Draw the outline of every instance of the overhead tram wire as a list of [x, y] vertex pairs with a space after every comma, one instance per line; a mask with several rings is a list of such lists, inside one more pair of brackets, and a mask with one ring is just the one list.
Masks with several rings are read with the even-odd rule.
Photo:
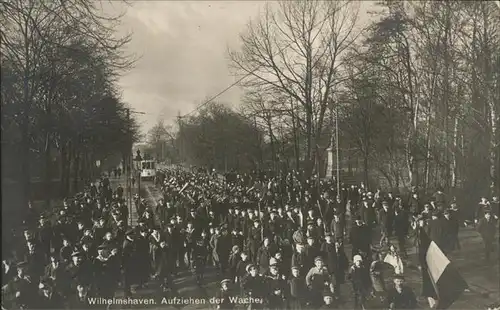
[[191, 111], [184, 115], [179, 118], [182, 118], [187, 117], [205, 106], [223, 94], [228, 91], [233, 87], [237, 85], [246, 78], [253, 74], [256, 71], [261, 67], [257, 67], [259, 68], [256, 68], [239, 79], [209, 99], [204, 102], [200, 105]]
[[[197, 107], [183, 116], [178, 116], [179, 120], [187, 116], [188, 116], [197, 111], [211, 102], [238, 84], [246, 78], [252, 75], [256, 71], [262, 67], [262, 65], [260, 65], [255, 68], [236, 81], [214, 96], [201, 104]], [[290, 43], [285, 46], [285, 47], [281, 49], [276, 53], [271, 56], [274, 57], [281, 53], [290, 47], [294, 42], [290, 42]], [[315, 27], [323, 22], [319, 20], [318, 24], [314, 25], [314, 27]]]
[[[263, 66], [261, 65], [260, 65], [255, 68], [224, 89], [212, 97], [201, 104], [191, 111], [186, 114], [182, 116], [178, 116], [178, 120], [186, 117], [194, 113], [202, 108], [223, 94], [228, 91], [233, 87], [237, 85], [242, 81], [253, 74]], [[290, 47], [293, 43], [294, 42], [290, 42], [288, 45], [281, 49], [276, 53], [271, 57], [273, 57], [277, 56], [277, 55]]]

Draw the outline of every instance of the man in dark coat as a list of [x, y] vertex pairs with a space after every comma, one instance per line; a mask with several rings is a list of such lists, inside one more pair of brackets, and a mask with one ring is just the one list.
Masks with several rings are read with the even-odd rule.
[[444, 217], [443, 218], [443, 233], [444, 243], [443, 241], [444, 248], [440, 249], [446, 254], [450, 253], [454, 248], [457, 243], [459, 228], [459, 224], [457, 219], [453, 218], [450, 211], [448, 209], [443, 212]]
[[423, 206], [420, 200], [420, 198], [417, 192], [415, 191], [414, 191], [408, 201], [408, 205], [409, 211], [411, 214], [411, 215], [416, 216], [422, 212], [423, 208]]
[[232, 297], [234, 297], [233, 293], [229, 288], [231, 281], [230, 279], [225, 279], [221, 281], [221, 289], [217, 292], [216, 297], [217, 305], [217, 309], [234, 309], [235, 304], [231, 298]]
[[30, 308], [36, 305], [37, 282], [34, 282], [32, 278], [27, 274], [27, 270], [28, 264], [25, 262], [21, 262], [17, 264], [17, 275], [6, 285], [4, 298], [7, 299], [2, 301], [2, 304], [9, 304], [12, 310], [13, 309]]
[[84, 285], [80, 284], [77, 284], [76, 293], [77, 294], [72, 294], [67, 303], [69, 309], [96, 309], [98, 305], [93, 305], [89, 302], [91, 297], [95, 297], [89, 293], [89, 289]]
[[293, 234], [297, 229], [299, 227], [299, 223], [298, 219], [293, 213], [291, 209], [290, 209], [286, 211], [286, 215], [283, 221], [284, 238], [290, 240], [291, 242], [293, 235]]
[[305, 265], [307, 271], [314, 266], [314, 261], [317, 257], [322, 256], [321, 249], [321, 244], [319, 244], [314, 237], [310, 236], [311, 237], [307, 237], [307, 243], [305, 246], [305, 254], [306, 258]]
[[392, 233], [392, 228], [393, 214], [389, 209], [389, 204], [387, 201], [383, 201], [382, 203], [382, 207], [383, 208], [378, 211], [378, 219], [381, 231], [381, 235], [380, 246], [382, 246], [388, 244], [390, 238]]
[[257, 258], [257, 253], [262, 241], [262, 229], [258, 220], [255, 220], [253, 224], [254, 226], [250, 229], [250, 233], [248, 237], [248, 250], [250, 258], [251, 261], [255, 262]]
[[330, 227], [330, 231], [336, 239], [344, 239], [345, 229], [345, 221], [341, 218], [341, 214], [337, 211], [334, 211], [333, 215], [333, 219], [331, 220]]
[[150, 245], [148, 234], [148, 231], [144, 229], [141, 229], [138, 236], [136, 236], [134, 241], [135, 249], [134, 256], [135, 256], [134, 260], [136, 264], [134, 271], [136, 274], [137, 285], [138, 283], [141, 288], [146, 284], [150, 277], [151, 271]]
[[431, 240], [435, 242], [438, 246], [439, 248], [443, 248], [444, 238], [444, 233], [443, 231], [444, 227], [442, 219], [441, 220], [439, 211], [433, 211], [430, 219], [427, 226], [427, 232]]
[[342, 240], [339, 239], [335, 241], [336, 263], [334, 274], [334, 279], [332, 279], [333, 286], [333, 290], [337, 298], [340, 298], [341, 294], [340, 290], [341, 286], [345, 281], [345, 274], [349, 266], [349, 261], [345, 252]]
[[172, 281], [172, 277], [174, 269], [174, 260], [172, 255], [171, 255], [168, 243], [164, 240], [162, 240], [159, 245], [159, 249], [157, 251], [157, 255], [154, 272], [154, 277], [159, 280], [160, 284], [160, 288], [164, 291], [171, 287]]
[[408, 233], [409, 226], [410, 226], [408, 213], [403, 208], [400, 204], [394, 211], [394, 231], [398, 241], [399, 249], [403, 257], [406, 257], [406, 240]]
[[39, 293], [36, 306], [36, 309], [60, 309], [64, 308], [64, 304], [63, 299], [59, 293], [59, 292], [55, 291], [52, 282], [49, 280], [42, 280], [39, 286]]
[[135, 251], [136, 251], [135, 238], [134, 234], [136, 233], [132, 229], [127, 231], [125, 239], [123, 243], [122, 250], [122, 261], [123, 277], [124, 293], [126, 297], [131, 296], [131, 285], [135, 283], [136, 277], [137, 265]]
[[194, 246], [193, 251], [193, 264], [196, 281], [198, 285], [201, 285], [204, 278], [205, 268], [207, 259], [208, 249], [207, 245], [203, 239], [199, 239]]
[[394, 288], [388, 291], [387, 297], [387, 301], [388, 309], [392, 310], [401, 309], [416, 309], [417, 305], [416, 297], [412, 289], [404, 285], [404, 278], [400, 275], [394, 276]]
[[252, 264], [247, 266], [248, 271], [248, 275], [242, 279], [242, 287], [244, 296], [251, 297], [255, 302], [250, 302], [249, 309], [261, 309], [263, 306], [263, 302], [257, 302], [263, 300], [266, 295], [266, 289], [265, 280], [260, 274], [259, 276], [258, 270], [256, 266]]
[[496, 233], [498, 229], [496, 226], [498, 220], [492, 216], [490, 210], [486, 210], [483, 218], [478, 221], [477, 230], [480, 234], [483, 240], [485, 247], [484, 254], [485, 252], [485, 261], [489, 262], [491, 252], [493, 251], [493, 246]]
[[354, 300], [354, 309], [366, 309], [366, 302], [371, 286], [371, 281], [369, 275], [369, 271], [367, 267], [363, 263], [362, 257], [359, 255], [355, 255], [353, 259], [353, 264], [351, 268], [349, 273], [349, 277], [351, 281], [353, 286]]
[[48, 222], [44, 216], [41, 216], [39, 221], [40, 223], [37, 234], [37, 240], [41, 250], [45, 257], [45, 259], [47, 262], [51, 251], [52, 244], [53, 232], [51, 225], [50, 227], [50, 222]]
[[227, 270], [228, 266], [230, 252], [232, 247], [231, 240], [231, 235], [229, 235], [226, 227], [221, 228], [221, 234], [215, 241], [215, 251], [217, 254], [219, 261], [220, 270], [219, 271], [221, 275], [224, 275]]
[[351, 229], [350, 239], [352, 246], [352, 252], [353, 256], [362, 252], [366, 254], [367, 256], [371, 256], [370, 251], [370, 246], [372, 237], [371, 236], [371, 231], [366, 224], [362, 221], [359, 215]]
[[274, 256], [274, 254], [275, 250], [273, 246], [271, 246], [271, 242], [269, 238], [265, 237], [262, 245], [259, 249], [257, 255], [256, 263], [259, 268], [259, 272], [260, 274], [264, 274], [268, 272], [269, 266], [269, 262], [270, 258]]
[[268, 307], [270, 310], [277, 309], [283, 309], [285, 305], [284, 302], [285, 301], [286, 283], [285, 277], [279, 272], [279, 268], [275, 263], [271, 263], [269, 267], [269, 272], [266, 274], [265, 279], [267, 285], [268, 299]]
[[59, 292], [63, 292], [67, 289], [66, 287], [68, 283], [68, 275], [65, 269], [64, 263], [60, 263], [59, 255], [53, 252], [50, 256], [50, 262], [45, 268], [44, 278], [51, 280], [53, 285], [54, 289]]
[[82, 253], [80, 251], [76, 251], [72, 253], [72, 262], [67, 266], [66, 271], [70, 280], [69, 287], [68, 285], [68, 290], [76, 292], [76, 284], [81, 283], [89, 287], [90, 287], [93, 282], [93, 271], [88, 261], [84, 261]]
[[286, 295], [288, 308], [294, 310], [301, 310], [306, 305], [307, 299], [307, 295], [308, 289], [305, 282], [305, 278], [300, 273], [300, 268], [296, 266], [292, 266], [291, 271], [291, 277], [287, 282], [288, 286], [288, 290]]
[[39, 277], [43, 275], [44, 270], [46, 262], [45, 256], [43, 252], [37, 248], [37, 244], [33, 240], [27, 241], [28, 250], [24, 257], [24, 261], [28, 263], [28, 274], [35, 279], [39, 280]]
[[359, 211], [361, 218], [366, 225], [370, 230], [375, 226], [376, 222], [376, 209], [374, 206], [375, 202], [369, 199], [364, 198], [366, 199], [363, 199], [363, 204]]
[[165, 239], [167, 243], [169, 250], [171, 254], [173, 267], [173, 272], [175, 273], [177, 269], [177, 261], [180, 244], [182, 242], [180, 234], [180, 231], [176, 223], [175, 224], [175, 219], [172, 218], [169, 224], [167, 224], [165, 234]]

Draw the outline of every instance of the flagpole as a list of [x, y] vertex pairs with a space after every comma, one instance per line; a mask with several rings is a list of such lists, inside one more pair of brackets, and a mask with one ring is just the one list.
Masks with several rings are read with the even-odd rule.
[[339, 153], [339, 137], [338, 118], [338, 104], [336, 104], [335, 107], [335, 125], [336, 129], [335, 131], [336, 139], [335, 137], [336, 151], [336, 168], [337, 188], [337, 194], [340, 198], [340, 172]]

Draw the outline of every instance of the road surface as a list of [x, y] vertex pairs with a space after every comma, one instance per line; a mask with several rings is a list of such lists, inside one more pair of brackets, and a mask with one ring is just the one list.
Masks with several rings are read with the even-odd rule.
[[[483, 247], [479, 235], [471, 228], [464, 228], [460, 232], [462, 250], [452, 254], [449, 258], [459, 271], [470, 286], [470, 292], [465, 292], [460, 299], [455, 302], [450, 309], [485, 309], [487, 305], [500, 301], [499, 284], [498, 259], [490, 264], [485, 264], [482, 258]], [[209, 268], [206, 277], [206, 284], [202, 287], [197, 286], [190, 272], [186, 271], [181, 273], [174, 282], [177, 293], [158, 293], [155, 288], [156, 284], [151, 282], [146, 288], [135, 291], [134, 298], [155, 303], [151, 305], [137, 305], [130, 308], [167, 309], [204, 309], [215, 308], [210, 302], [210, 298], [214, 297], [219, 287], [219, 281], [216, 277], [213, 269]], [[406, 283], [412, 287], [417, 295], [421, 293], [421, 272], [415, 267], [411, 267], [411, 262], [416, 262], [416, 252], [412, 249], [408, 251], [410, 264], [405, 271]], [[160, 191], [154, 187], [151, 182], [142, 182], [143, 195], [152, 205], [161, 197]], [[351, 285], [347, 283], [342, 286], [343, 303], [338, 308], [348, 309], [353, 308]], [[429, 308], [425, 300], [419, 297], [419, 308]], [[171, 305], [180, 301], [187, 303], [183, 305]], [[346, 252], [350, 255], [350, 246], [346, 244]], [[123, 297], [123, 292], [118, 292], [117, 297]], [[387, 276], [387, 284], [390, 285], [390, 277]], [[371, 299], [370, 303], [375, 306], [375, 301]], [[113, 308], [124, 308], [122, 306]], [[171, 304], [161, 304], [166, 302]]]

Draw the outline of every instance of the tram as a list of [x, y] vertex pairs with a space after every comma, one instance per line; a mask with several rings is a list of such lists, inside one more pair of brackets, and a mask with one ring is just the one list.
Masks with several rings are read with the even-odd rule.
[[155, 160], [142, 160], [141, 163], [141, 169], [140, 174], [141, 180], [151, 180], [155, 178], [157, 171], [157, 165]]

